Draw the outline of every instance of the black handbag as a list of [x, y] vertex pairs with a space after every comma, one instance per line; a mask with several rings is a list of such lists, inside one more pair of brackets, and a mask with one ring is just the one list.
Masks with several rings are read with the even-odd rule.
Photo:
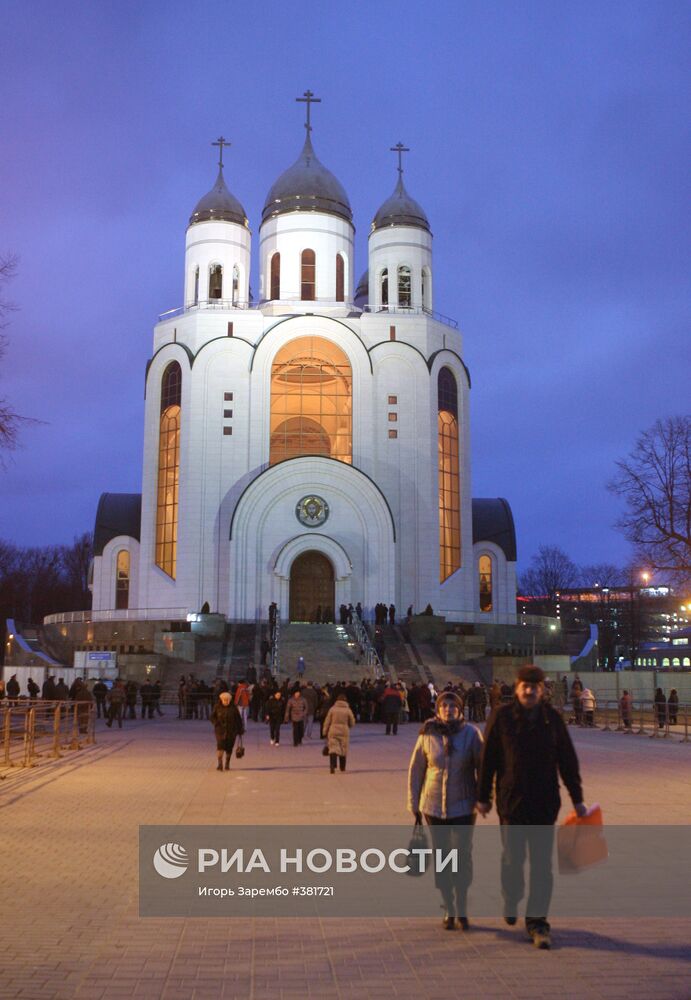
[[235, 751], [235, 755], [237, 759], [241, 759], [245, 755], [245, 750], [242, 739], [242, 735], [238, 739], [238, 744]]
[[[416, 850], [428, 849], [427, 837], [423, 825], [416, 820], [408, 847], [409, 852]], [[413, 877], [417, 877], [424, 874], [426, 870], [424, 863], [424, 859], [417, 855], [411, 855], [409, 859], [409, 864], [407, 874]]]
[[328, 744], [324, 744], [323, 748], [322, 749], [322, 755], [328, 758], [329, 754]]

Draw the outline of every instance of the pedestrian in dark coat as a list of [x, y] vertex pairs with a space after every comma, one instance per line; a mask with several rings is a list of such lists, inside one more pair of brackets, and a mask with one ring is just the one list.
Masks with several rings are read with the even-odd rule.
[[400, 690], [392, 685], [388, 685], [384, 690], [379, 700], [381, 705], [386, 727], [385, 734], [390, 735], [393, 731], [393, 735], [397, 735], [401, 711], [403, 703]]
[[286, 708], [285, 721], [293, 723], [293, 745], [296, 747], [302, 744], [305, 726], [305, 722], [308, 712], [308, 706], [306, 701], [302, 696], [299, 687], [288, 701]]
[[335, 773], [337, 760], [342, 773], [346, 770], [346, 761], [349, 745], [349, 731], [355, 724], [355, 717], [348, 703], [346, 694], [342, 692], [337, 696], [335, 703], [329, 710], [325, 718], [323, 728], [324, 735], [327, 741], [330, 763], [330, 773]]
[[280, 730], [285, 714], [285, 707], [283, 698], [280, 691], [276, 690], [274, 694], [268, 700], [265, 707], [265, 719], [269, 722], [270, 730], [270, 744], [276, 746], [280, 745]]
[[86, 734], [88, 730], [88, 725], [90, 713], [90, 704], [93, 700], [92, 694], [82, 678], [77, 678], [72, 685], [70, 696], [72, 700], [78, 703], [76, 708], [78, 727], [80, 734]]
[[124, 683], [118, 679], [114, 684], [109, 694], [109, 716], [106, 725], [110, 728], [115, 720], [117, 720], [119, 729], [122, 728], [123, 711], [125, 703], [126, 693]]
[[101, 678], [95, 682], [93, 689], [93, 695], [96, 702], [97, 718], [106, 717], [106, 698], [108, 693], [108, 689]]
[[222, 692], [212, 712], [210, 721], [214, 727], [217, 746], [217, 770], [223, 771], [223, 756], [225, 752], [225, 770], [229, 770], [231, 758], [235, 740], [245, 732], [244, 727], [240, 713], [237, 707], [233, 702], [229, 692]]
[[666, 717], [667, 702], [664, 693], [660, 687], [657, 687], [654, 699], [655, 705], [655, 712], [657, 719], [658, 728], [663, 729], [665, 725]]
[[16, 674], [13, 674], [7, 682], [6, 687], [6, 694], [8, 699], [15, 700], [19, 698], [20, 690], [20, 685], [16, 678]]
[[485, 743], [478, 782], [477, 811], [484, 817], [490, 812], [493, 786], [496, 780], [496, 801], [501, 825], [503, 851], [501, 873], [505, 920], [511, 925], [516, 923], [518, 906], [524, 891], [524, 868], [526, 852], [530, 850], [530, 888], [526, 911], [526, 927], [535, 945], [540, 948], [550, 948], [550, 928], [547, 918], [552, 891], [552, 854], [555, 824], [560, 809], [559, 776], [563, 780], [579, 817], [587, 811], [584, 803], [577, 756], [567, 729], [559, 712], [543, 701], [545, 674], [536, 665], [526, 665], [518, 673], [515, 696], [511, 703], [501, 706], [489, 720], [485, 733]]
[[28, 691], [30, 699], [34, 700], [38, 698], [40, 691], [39, 685], [32, 679], [34, 678], [29, 677], [27, 683]]
[[678, 694], [676, 689], [671, 689], [667, 704], [669, 725], [677, 725], [679, 699]]

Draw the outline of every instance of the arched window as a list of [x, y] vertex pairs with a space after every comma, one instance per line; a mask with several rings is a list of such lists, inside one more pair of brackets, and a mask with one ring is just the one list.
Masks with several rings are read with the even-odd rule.
[[305, 249], [301, 255], [301, 299], [305, 301], [311, 301], [315, 300], [316, 294], [316, 257], [315, 252], [311, 249]]
[[438, 378], [438, 459], [440, 558], [440, 582], [445, 580], [461, 567], [460, 528], [460, 487], [459, 464], [458, 395], [455, 377], [448, 368], [441, 368]]
[[421, 300], [423, 309], [430, 310], [431, 308], [431, 275], [429, 269], [424, 266], [421, 273]]
[[412, 303], [411, 278], [411, 269], [407, 266], [403, 265], [398, 267], [398, 305], [402, 308], [410, 308]]
[[341, 302], [345, 301], [345, 268], [343, 256], [339, 253], [336, 256], [336, 301]]
[[239, 282], [240, 278], [238, 265], [234, 265], [232, 275], [232, 304], [237, 305], [239, 298]]
[[117, 555], [116, 566], [116, 609], [127, 609], [129, 605], [130, 562], [130, 553], [126, 550], [120, 550]]
[[222, 298], [223, 284], [223, 268], [219, 263], [211, 267], [209, 274], [209, 292], [208, 296], [209, 300]]
[[480, 611], [487, 612], [491, 611], [493, 606], [492, 595], [492, 563], [491, 558], [487, 555], [482, 555], [479, 559], [478, 563], [479, 581], [479, 597]]
[[156, 534], [156, 564], [174, 580], [176, 573], [176, 559], [178, 520], [178, 503], [180, 452], [180, 425], [182, 372], [178, 362], [171, 362], [163, 373], [161, 389]]
[[280, 253], [277, 252], [272, 255], [270, 265], [270, 300], [279, 300], [281, 296], [280, 293]]
[[388, 269], [384, 268], [382, 271], [380, 277], [380, 287], [381, 307], [388, 307], [389, 300], [388, 289]]
[[199, 301], [199, 288], [200, 270], [197, 265], [194, 272], [194, 286], [193, 301], [194, 305], [197, 305]]
[[352, 375], [350, 363], [343, 351], [332, 342], [319, 337], [301, 337], [287, 343], [276, 355], [272, 367], [271, 400], [270, 464], [305, 455], [322, 455], [352, 464]]

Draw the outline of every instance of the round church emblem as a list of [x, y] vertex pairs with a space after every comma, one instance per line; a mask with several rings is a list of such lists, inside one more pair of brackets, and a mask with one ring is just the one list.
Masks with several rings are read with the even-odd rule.
[[295, 513], [298, 520], [302, 525], [312, 528], [318, 527], [324, 524], [328, 517], [329, 513], [329, 506], [323, 498], [311, 494], [300, 499], [296, 507]]

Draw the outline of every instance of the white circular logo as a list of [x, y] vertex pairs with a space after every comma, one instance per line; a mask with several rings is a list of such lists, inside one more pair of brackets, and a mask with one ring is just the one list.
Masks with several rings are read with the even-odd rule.
[[301, 524], [307, 527], [318, 527], [325, 523], [329, 515], [329, 507], [327, 503], [323, 498], [313, 495], [309, 495], [300, 499], [296, 506], [295, 513], [298, 520]]
[[157, 849], [154, 855], [153, 862], [154, 867], [158, 874], [169, 879], [178, 878], [186, 872], [188, 867], [188, 855], [185, 849], [181, 845], [173, 843], [163, 844]]

